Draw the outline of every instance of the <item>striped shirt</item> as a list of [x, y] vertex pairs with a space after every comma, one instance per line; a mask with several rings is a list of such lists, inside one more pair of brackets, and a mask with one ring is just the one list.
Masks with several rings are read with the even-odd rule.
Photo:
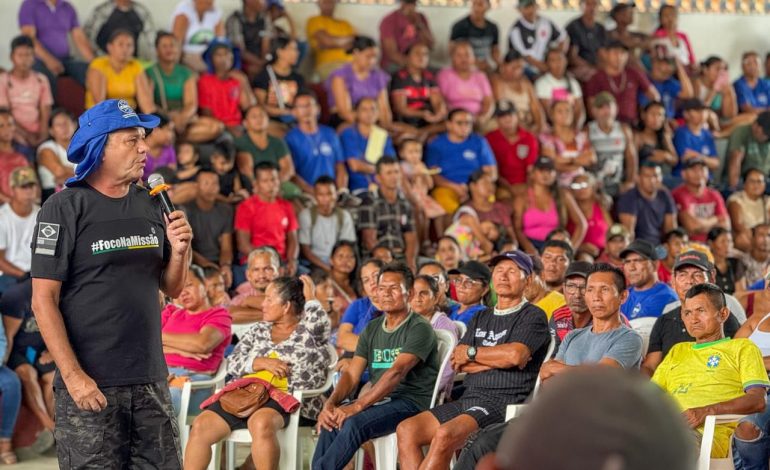
[[412, 206], [399, 191], [395, 204], [391, 203], [381, 196], [378, 189], [362, 194], [362, 203], [358, 211], [358, 226], [359, 230], [370, 229], [376, 229], [377, 243], [388, 247], [396, 253], [404, 253], [405, 247], [404, 234], [415, 231]]

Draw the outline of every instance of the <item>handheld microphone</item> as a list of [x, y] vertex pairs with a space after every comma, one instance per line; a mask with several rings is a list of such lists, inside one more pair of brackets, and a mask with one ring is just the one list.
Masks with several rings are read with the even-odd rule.
[[170, 186], [164, 182], [163, 176], [157, 173], [149, 175], [147, 182], [150, 188], [150, 195], [154, 197], [157, 196], [161, 203], [162, 208], [165, 214], [168, 215], [176, 210], [167, 192]]

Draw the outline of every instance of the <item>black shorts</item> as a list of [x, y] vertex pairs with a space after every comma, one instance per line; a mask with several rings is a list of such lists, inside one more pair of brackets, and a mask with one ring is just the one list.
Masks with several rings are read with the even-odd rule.
[[7, 363], [7, 365], [10, 369], [15, 371], [20, 366], [30, 364], [37, 372], [39, 376], [41, 376], [55, 371], [55, 363], [52, 361], [46, 364], [40, 364], [40, 357], [43, 351], [36, 352], [34, 362], [31, 362], [27, 356], [22, 350], [14, 347], [9, 356]]
[[439, 423], [443, 424], [460, 415], [465, 414], [471, 416], [477, 423], [480, 429], [482, 429], [492, 424], [504, 422], [508, 400], [492, 400], [488, 398], [476, 396], [477, 397], [463, 397], [458, 400], [441, 405], [430, 410]]
[[55, 436], [60, 469], [101, 468], [107, 469], [124, 468], [149, 468], [169, 470], [181, 470], [181, 451], [178, 439], [178, 429], [166, 381], [159, 383], [100, 388], [108, 403], [107, 407], [99, 412], [83, 411], [78, 408], [65, 388], [55, 388]]
[[[232, 431], [244, 429], [247, 429], [248, 418], [240, 418], [229, 413], [223, 410], [219, 401], [218, 401], [206, 407], [206, 410], [213, 412], [222, 418], [228, 425]], [[260, 408], [267, 408], [275, 410], [280, 414], [284, 421], [284, 428], [288, 425], [290, 418], [290, 413], [286, 412], [276, 401], [271, 398]]]

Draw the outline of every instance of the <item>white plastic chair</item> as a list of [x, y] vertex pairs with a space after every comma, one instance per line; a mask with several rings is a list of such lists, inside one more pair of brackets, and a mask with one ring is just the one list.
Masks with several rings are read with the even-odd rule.
[[[444, 401], [443, 390], [441, 386], [441, 379], [447, 367], [451, 367], [450, 360], [456, 341], [450, 333], [445, 330], [435, 330], [438, 342], [438, 353], [441, 360], [441, 364], [434, 387], [430, 409]], [[392, 433], [372, 440], [375, 451], [375, 468], [378, 470], [396, 470], [398, 450], [396, 433]]]
[[[509, 404], [506, 408], [506, 415], [505, 420], [508, 421], [519, 416], [528, 404], [526, 403], [522, 403], [520, 404]], [[546, 361], [550, 359], [555, 349], [556, 343], [554, 335], [550, 335], [550, 341], [545, 358]], [[536, 396], [540, 389], [541, 381], [539, 373], [531, 395], [532, 400]]]
[[458, 339], [460, 340], [463, 338], [467, 331], [467, 325], [461, 321], [457, 320], [454, 320], [453, 323], [457, 326], [458, 332]]
[[641, 317], [629, 321], [631, 328], [637, 332], [642, 338], [643, 342], [642, 357], [646, 355], [649, 344], [649, 340], [652, 329], [657, 319], [656, 317]]
[[190, 427], [194, 419], [201, 412], [198, 410], [191, 415], [189, 408], [192, 391], [197, 390], [211, 389], [212, 395], [224, 387], [227, 365], [227, 359], [223, 358], [215, 375], [210, 380], [196, 381], [188, 381], [183, 384], [179, 411], [177, 415], [177, 422], [179, 427], [180, 437], [180, 442], [183, 453], [189, 438]]
[[725, 415], [711, 415], [707, 416], [704, 423], [704, 427], [697, 467], [700, 470], [734, 470], [732, 447], [732, 437], [727, 458], [717, 459], [711, 458], [715, 428], [717, 424], [735, 423], [747, 415], [733, 414], [727, 414]]
[[[277, 436], [280, 447], [280, 454], [279, 469], [284, 470], [301, 470], [303, 450], [300, 435], [301, 430], [311, 431], [311, 428], [299, 428], [300, 410], [291, 414], [288, 426], [278, 432]], [[300, 402], [326, 393], [332, 387], [338, 358], [335, 347], [328, 343], [327, 348], [332, 359], [327, 369], [327, 377], [325, 382], [320, 388], [307, 390], [295, 390], [292, 395]], [[236, 444], [250, 444], [252, 439], [248, 429], [233, 431], [226, 440], [226, 470], [235, 470], [235, 450]]]

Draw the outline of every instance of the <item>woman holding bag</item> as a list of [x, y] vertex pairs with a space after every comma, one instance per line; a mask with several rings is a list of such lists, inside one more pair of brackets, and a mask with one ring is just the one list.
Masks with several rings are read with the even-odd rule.
[[[330, 334], [329, 317], [315, 298], [315, 288], [308, 275], [300, 278], [279, 277], [268, 285], [263, 303], [263, 321], [257, 323], [244, 335], [228, 360], [228, 374], [237, 377], [253, 377], [261, 379], [279, 391], [289, 394], [295, 389], [318, 388], [324, 383], [328, 366], [331, 360], [326, 348]], [[261, 468], [276, 469], [280, 458], [280, 449], [275, 434], [289, 423], [290, 414], [272, 396], [249, 417], [240, 418], [225, 411], [221, 402], [212, 403], [194, 421], [184, 459], [186, 469], [206, 469], [211, 457], [211, 446], [229, 435], [232, 430], [249, 429], [252, 439], [252, 458]], [[302, 404], [300, 421], [315, 420], [322, 406], [321, 397], [316, 397]]]

